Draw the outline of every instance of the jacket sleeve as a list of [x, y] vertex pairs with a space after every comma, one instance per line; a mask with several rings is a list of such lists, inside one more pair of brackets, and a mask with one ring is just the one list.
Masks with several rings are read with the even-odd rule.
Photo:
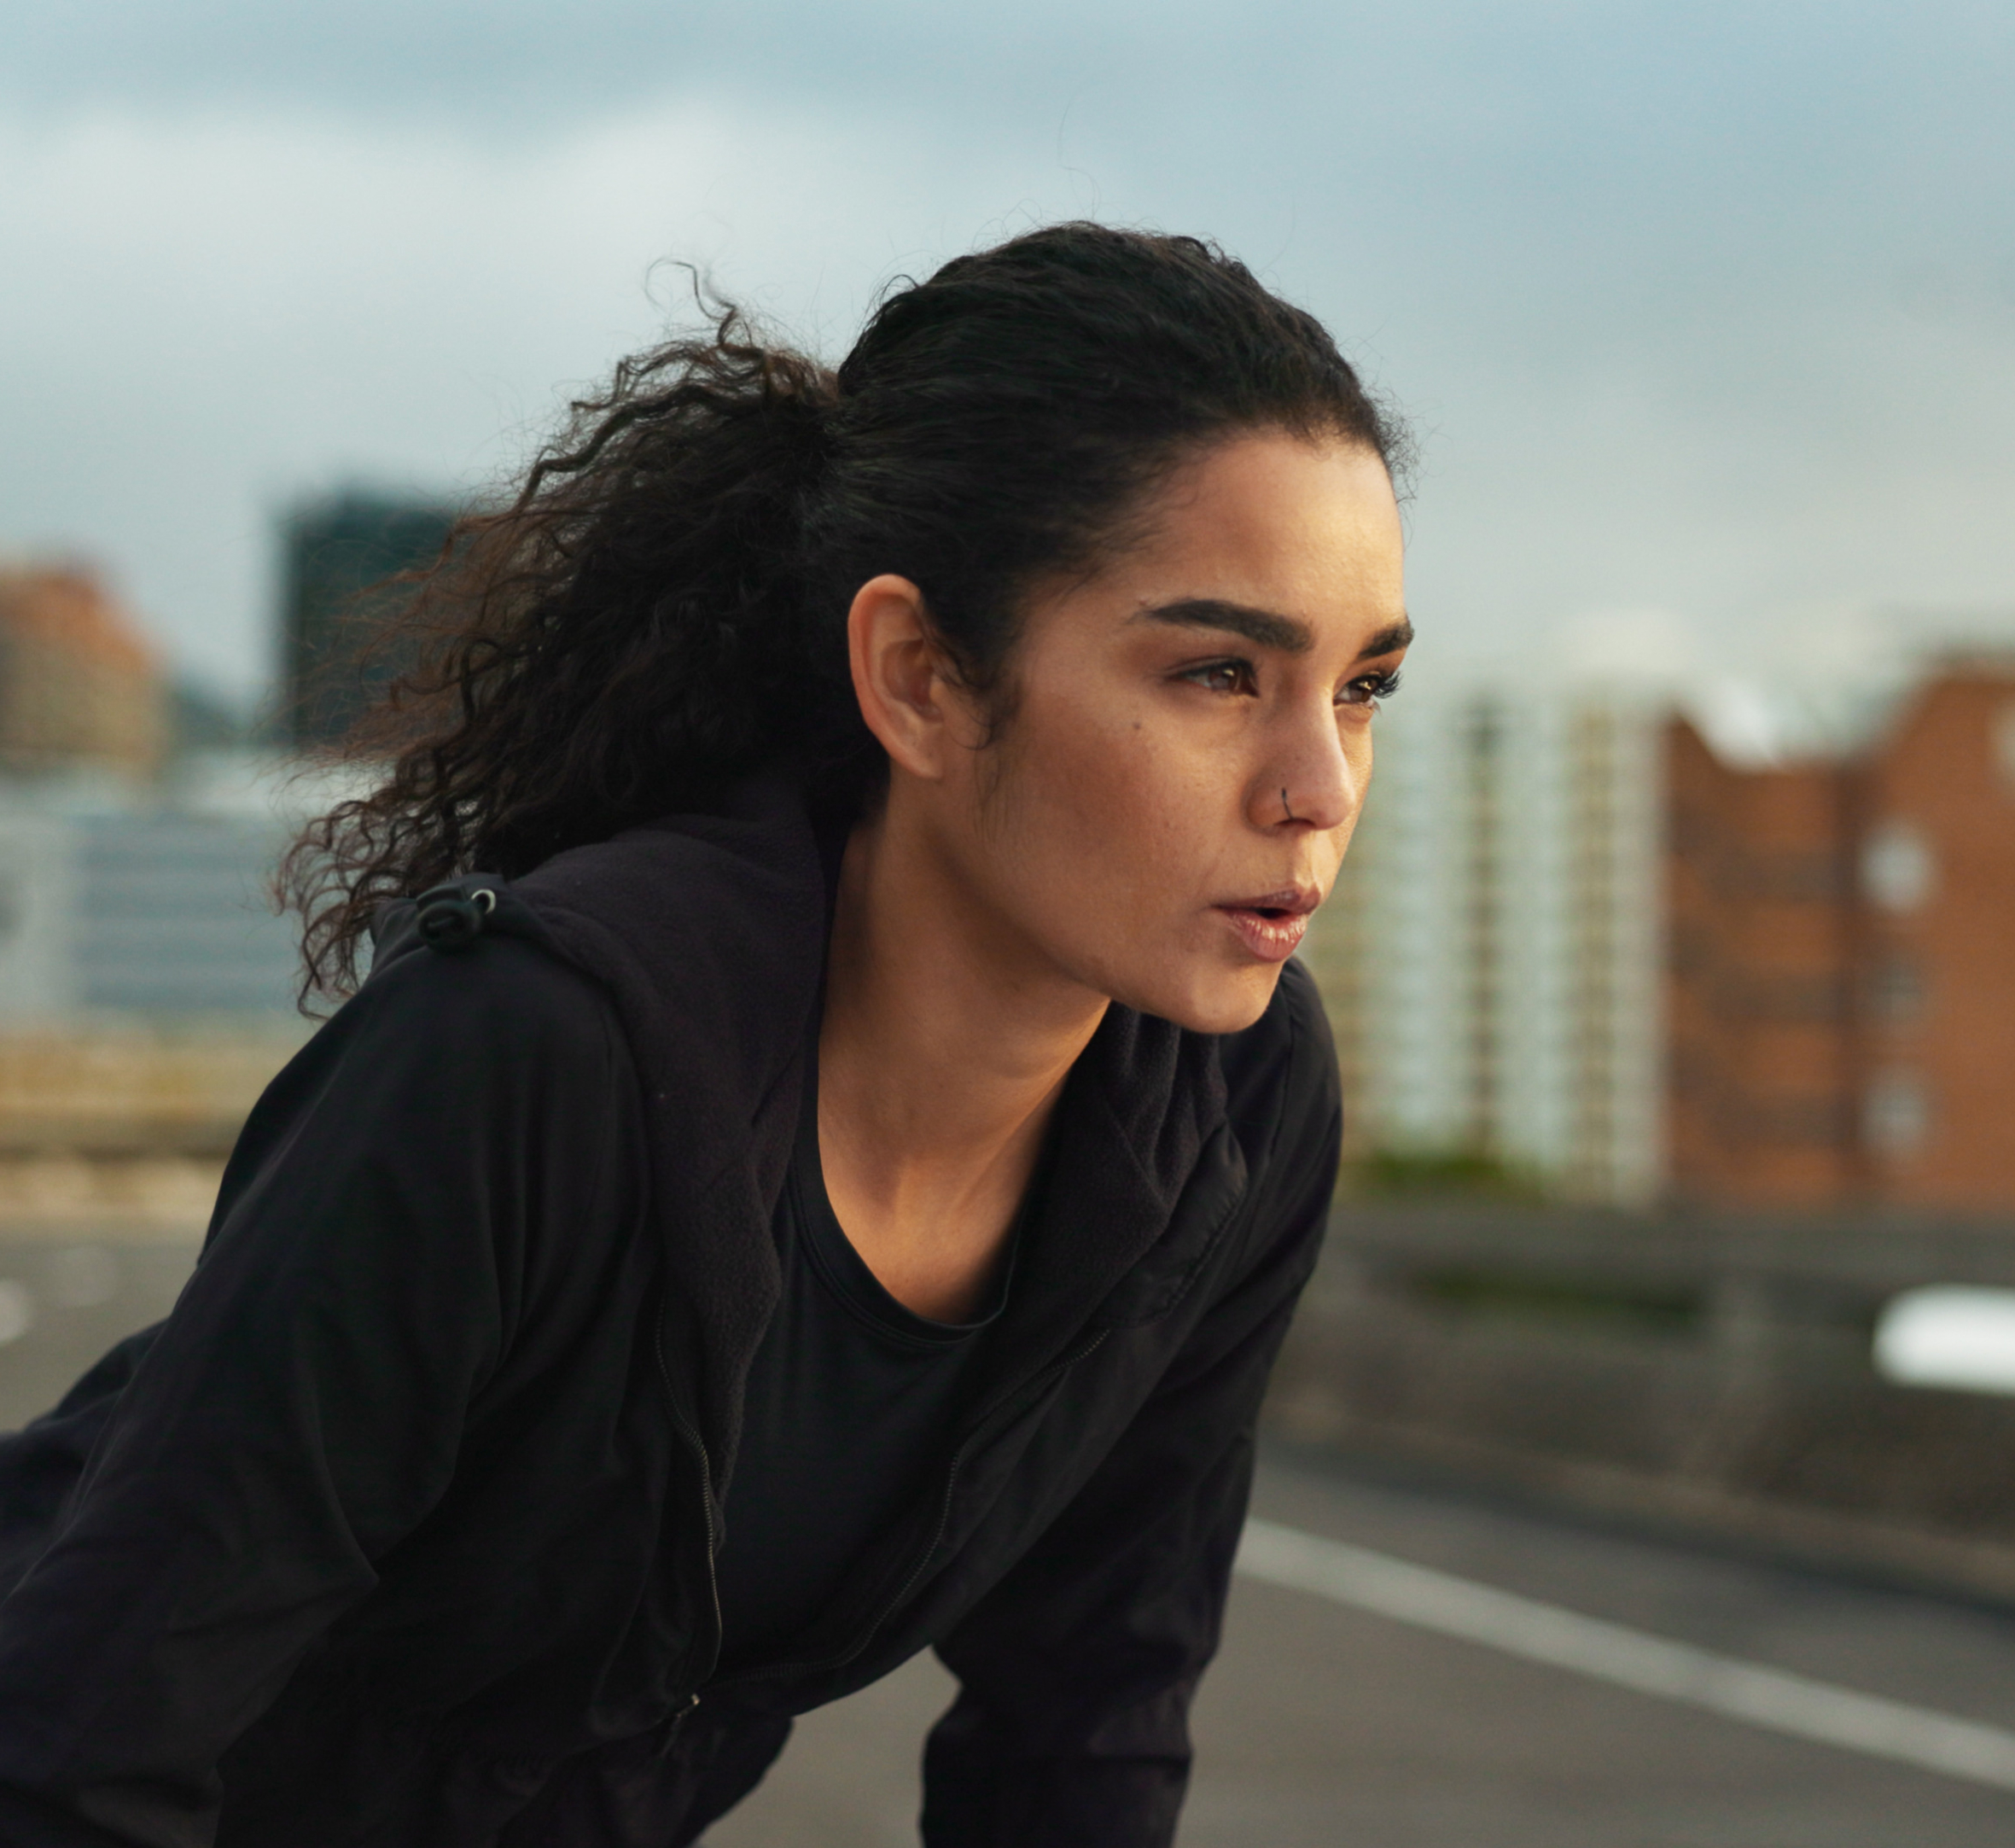
[[452, 960], [419, 951], [374, 977], [282, 1074], [253, 1112], [227, 1170], [209, 1240], [191, 1280], [125, 1390], [52, 1541], [0, 1608], [0, 1842], [15, 1848], [118, 1848], [207, 1841], [221, 1801], [218, 1761], [275, 1699], [313, 1642], [376, 1583], [376, 1562], [422, 1520], [449, 1484], [466, 1421], [526, 1309], [527, 1245], [572, 1136], [574, 1178], [597, 1158], [597, 1101], [609, 1097], [612, 1023], [591, 986], [525, 945], [498, 941]]
[[1298, 1022], [1294, 1058], [1308, 1063], [1290, 1080], [1290, 1105], [1248, 1238], [1257, 1255], [1208, 1313], [1112, 1452], [1041, 1539], [938, 1647], [963, 1690], [927, 1743], [923, 1835], [928, 1848], [1168, 1848], [1190, 1770], [1187, 1713], [1197, 1682], [1217, 1647], [1228, 1579], [1249, 1495], [1256, 1419], [1272, 1363], [1319, 1250], [1340, 1154], [1341, 1116], [1333, 1053], [1319, 1017], [1312, 1029]]

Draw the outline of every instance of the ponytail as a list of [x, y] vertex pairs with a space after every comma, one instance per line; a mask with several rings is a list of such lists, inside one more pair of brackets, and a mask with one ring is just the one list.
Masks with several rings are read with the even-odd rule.
[[738, 311], [719, 312], [708, 338], [674, 341], [621, 364], [606, 393], [574, 405], [566, 429], [539, 456], [508, 508], [463, 519], [399, 622], [421, 644], [421, 660], [344, 744], [349, 761], [389, 765], [381, 786], [315, 820], [282, 862], [282, 895], [304, 917], [305, 992], [338, 996], [355, 985], [358, 953], [378, 903], [437, 884], [476, 866], [514, 877], [560, 850], [661, 813], [703, 806], [718, 788], [772, 754], [793, 709], [808, 748], [856, 756], [865, 730], [826, 673], [803, 673], [803, 511], [824, 462], [824, 422], [835, 399], [832, 373], [806, 357], [758, 344]]

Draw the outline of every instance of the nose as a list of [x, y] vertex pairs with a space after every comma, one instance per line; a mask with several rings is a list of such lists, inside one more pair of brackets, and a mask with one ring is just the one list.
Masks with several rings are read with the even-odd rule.
[[1360, 807], [1369, 772], [1370, 746], [1368, 730], [1360, 726], [1348, 741], [1327, 697], [1283, 718], [1270, 742], [1272, 748], [1249, 794], [1249, 817], [1254, 825], [1269, 831], [1285, 828], [1323, 833], [1344, 825]]

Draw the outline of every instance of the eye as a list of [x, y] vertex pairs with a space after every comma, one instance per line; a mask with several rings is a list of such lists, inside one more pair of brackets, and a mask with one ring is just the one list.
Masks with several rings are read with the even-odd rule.
[[1401, 680], [1400, 670], [1391, 668], [1362, 675], [1348, 683], [1339, 691], [1335, 702], [1337, 705], [1369, 708], [1390, 697], [1399, 690]]
[[1256, 692], [1256, 676], [1250, 662], [1241, 660], [1232, 659], [1206, 663], [1184, 671], [1179, 677], [1213, 692], [1229, 695], [1249, 695]]

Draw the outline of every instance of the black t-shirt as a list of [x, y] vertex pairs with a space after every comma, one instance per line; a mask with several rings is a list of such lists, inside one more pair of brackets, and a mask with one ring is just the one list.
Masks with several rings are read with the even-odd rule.
[[818, 1155], [815, 1076], [807, 1084], [800, 1130], [775, 1218], [783, 1283], [777, 1309], [750, 1367], [739, 1453], [725, 1504], [725, 1540], [716, 1564], [723, 1624], [723, 1669], [740, 1671], [775, 1659], [821, 1613], [865, 1548], [894, 1522], [944, 1454], [951, 1428], [964, 1408], [991, 1327], [1006, 1301], [1013, 1244], [981, 1315], [966, 1324], [936, 1323], [911, 1312], [882, 1286], [839, 1226], [825, 1191]]

